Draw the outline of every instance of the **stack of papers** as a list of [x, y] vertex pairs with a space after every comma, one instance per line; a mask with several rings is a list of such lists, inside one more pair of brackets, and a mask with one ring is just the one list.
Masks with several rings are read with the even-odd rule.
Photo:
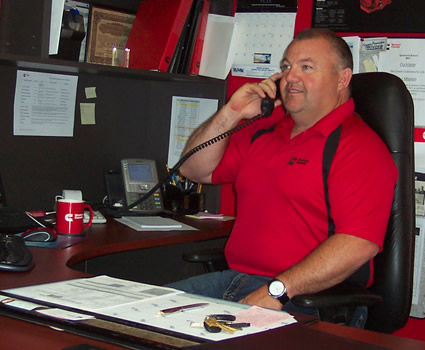
[[197, 230], [197, 229], [172, 219], [158, 216], [125, 216], [116, 220], [123, 224], [124, 224], [135, 230], [140, 231], [158, 231], [181, 230]]
[[199, 212], [199, 213], [191, 215], [186, 215], [186, 217], [188, 217], [198, 219], [206, 219], [221, 220], [225, 221], [234, 219], [234, 217], [229, 216], [225, 216], [222, 214], [216, 214], [205, 212]]
[[[0, 291], [0, 303], [5, 307], [33, 310], [43, 309], [43, 314], [53, 317], [71, 319], [77, 321], [93, 317], [100, 318], [104, 316], [114, 320], [146, 325], [203, 339], [216, 341], [261, 332], [271, 329], [288, 325], [296, 322], [292, 316], [285, 312], [268, 309], [227, 301], [202, 297], [184, 293], [179, 290], [103, 276], [92, 277], [5, 290]], [[202, 325], [205, 317], [212, 314], [227, 314], [236, 316], [236, 322], [249, 322], [251, 326], [239, 330], [232, 334], [226, 332], [214, 333], [207, 332]], [[170, 308], [182, 310], [165, 314]], [[187, 307], [202, 303], [202, 307]], [[72, 308], [72, 314], [68, 308]]]

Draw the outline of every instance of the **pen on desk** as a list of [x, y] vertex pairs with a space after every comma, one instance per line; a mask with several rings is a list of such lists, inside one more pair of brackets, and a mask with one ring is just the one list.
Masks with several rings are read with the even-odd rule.
[[165, 315], [169, 314], [186, 310], [191, 309], [202, 307], [209, 305], [208, 303], [194, 303], [196, 304], [192, 304], [174, 307], [161, 310], [157, 313], [160, 315]]

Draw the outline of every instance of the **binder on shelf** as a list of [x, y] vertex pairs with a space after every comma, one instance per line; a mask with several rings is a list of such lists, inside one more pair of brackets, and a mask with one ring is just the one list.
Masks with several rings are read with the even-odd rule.
[[192, 57], [199, 25], [203, 4], [203, 0], [193, 0], [193, 4], [189, 15], [181, 36], [182, 41], [180, 47], [178, 47], [178, 58], [175, 69], [171, 72], [185, 74], [189, 73], [190, 64]]
[[202, 4], [202, 0], [193, 0], [193, 2], [185, 23], [182, 30], [181, 34], [173, 55], [172, 59], [168, 68], [168, 73], [188, 73], [184, 71], [184, 62], [186, 58], [187, 60], [187, 55], [192, 54], [188, 52], [193, 49], [195, 38], [196, 33], [200, 15], [200, 11]]
[[199, 72], [200, 65], [205, 36], [205, 35], [210, 7], [210, 0], [203, 0], [203, 5], [201, 13], [200, 20], [194, 47], [192, 57], [190, 64], [189, 73], [197, 75]]
[[192, 0], [147, 0], [140, 3], [132, 29], [127, 42], [127, 46], [131, 51], [129, 67], [150, 70], [157, 70], [167, 72], [170, 63], [183, 28], [192, 5]]

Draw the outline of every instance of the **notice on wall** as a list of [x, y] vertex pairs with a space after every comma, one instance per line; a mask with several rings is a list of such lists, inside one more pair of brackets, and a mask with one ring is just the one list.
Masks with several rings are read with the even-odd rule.
[[394, 74], [403, 80], [413, 98], [415, 114], [415, 126], [425, 126], [425, 39], [409, 39], [389, 38], [387, 42], [387, 50], [379, 54], [378, 70]]
[[18, 70], [17, 75], [15, 92], [13, 134], [16, 136], [54, 136], [73, 137], [76, 94], [78, 76]]
[[174, 165], [179, 161], [187, 141], [194, 130], [201, 124], [212, 116], [218, 110], [218, 100], [214, 99], [210, 99], [173, 96], [169, 145], [168, 160], [168, 164], [171, 169]]

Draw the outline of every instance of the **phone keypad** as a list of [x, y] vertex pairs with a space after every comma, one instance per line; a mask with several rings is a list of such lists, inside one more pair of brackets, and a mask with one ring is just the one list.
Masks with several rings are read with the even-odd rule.
[[[154, 210], [160, 210], [162, 207], [160, 194], [158, 193], [154, 193], [154, 194], [142, 202], [138, 204], [135, 210], [149, 211]], [[130, 196], [130, 202], [134, 202], [140, 198], [141, 194], [139, 193], [131, 193]]]

